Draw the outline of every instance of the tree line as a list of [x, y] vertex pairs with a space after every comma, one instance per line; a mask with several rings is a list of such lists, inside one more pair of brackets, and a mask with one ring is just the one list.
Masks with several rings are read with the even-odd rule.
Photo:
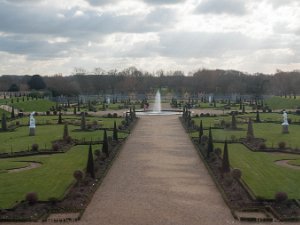
[[279, 71], [274, 75], [260, 74], [262, 73], [252, 74], [246, 74], [238, 71], [230, 70], [209, 70], [203, 69], [199, 70], [193, 74], [186, 76], [180, 71], [176, 71], [171, 74], [160, 71], [154, 74], [143, 72], [131, 67], [125, 70], [118, 72], [115, 70], [106, 74], [97, 75], [93, 75], [78, 73], [68, 76], [56, 75], [57, 76], [24, 75], [20, 76], [16, 75], [2, 75], [0, 78], [0, 91], [4, 92], [9, 91], [19, 91], [46, 90], [54, 96], [62, 95], [71, 96], [75, 96], [79, 94], [117, 94], [138, 93], [142, 94], [152, 92], [159, 88], [168, 88], [172, 93], [182, 94], [187, 92], [192, 94], [203, 93], [228, 94], [236, 93], [243, 95], [251, 95], [258, 96], [266, 94], [285, 96], [295, 96], [300, 94], [300, 71], [287, 72]]

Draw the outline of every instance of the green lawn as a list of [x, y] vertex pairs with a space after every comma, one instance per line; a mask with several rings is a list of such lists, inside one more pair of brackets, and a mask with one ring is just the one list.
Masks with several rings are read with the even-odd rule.
[[34, 112], [32, 111], [40, 112], [44, 112], [50, 109], [51, 107], [56, 105], [56, 103], [51, 101], [42, 99], [37, 99], [39, 100], [32, 100], [26, 101], [26, 99], [23, 103], [23, 101], [16, 102], [15, 100], [13, 104], [9, 103], [8, 105], [12, 105], [16, 108], [25, 112]]
[[29, 165], [29, 162], [25, 162], [13, 161], [3, 161], [5, 160], [1, 161], [0, 168], [0, 173], [2, 172], [6, 172], [6, 170], [18, 168], [25, 167]]
[[2, 120], [2, 116], [4, 112], [5, 113], [7, 118], [9, 118], [11, 114], [8, 112], [2, 109], [0, 109], [0, 120]]
[[[297, 134], [300, 134], [300, 125], [294, 125], [293, 123], [289, 125], [290, 134], [281, 134], [282, 129], [281, 125], [282, 115], [277, 113], [261, 113], [260, 116], [261, 120], [267, 121], [269, 119], [275, 121], [277, 118], [277, 123], [253, 123], [254, 133], [255, 137], [262, 138], [266, 139], [266, 145], [270, 147], [277, 147], [278, 143], [282, 141], [286, 142], [287, 147], [291, 147], [293, 148], [300, 147], [300, 140]], [[246, 137], [247, 131], [247, 124], [246, 122], [250, 116], [255, 119], [256, 115], [254, 112], [250, 114], [243, 115], [239, 115], [235, 118], [237, 118], [238, 126], [241, 130], [212, 129], [213, 138], [216, 140], [230, 140], [233, 138], [242, 138]], [[217, 117], [211, 117], [193, 118], [195, 124], [199, 125], [201, 119], [202, 120], [204, 128], [214, 127], [215, 125], [219, 124], [222, 119], [229, 123], [231, 122], [231, 116], [219, 116]], [[292, 120], [297, 121], [300, 119], [300, 116], [296, 115], [288, 115]], [[198, 137], [198, 132], [191, 133], [191, 137]], [[207, 136], [208, 132], [206, 129], [205, 133]]]
[[[299, 190], [300, 182], [300, 174], [299, 170], [283, 167], [275, 164], [274, 161], [284, 159], [296, 159], [300, 160], [300, 156], [292, 154], [270, 153], [263, 153], [253, 152], [249, 150], [241, 144], [229, 144], [229, 155], [230, 163], [232, 168], [237, 168], [241, 169], [242, 173], [242, 178], [244, 181], [252, 191], [255, 196], [259, 196], [268, 199], [274, 199], [275, 192], [282, 191], [286, 192], [291, 199], [300, 199], [300, 194]], [[219, 144], [215, 144], [215, 147], [219, 147], [223, 148], [223, 145]]]
[[[47, 200], [52, 197], [61, 199], [64, 196], [67, 189], [74, 181], [73, 172], [78, 169], [84, 170], [87, 162], [88, 146], [76, 146], [66, 153], [46, 156], [37, 156], [6, 159], [0, 159], [0, 164], [10, 167], [10, 162], [21, 161], [34, 161], [42, 163], [42, 167], [16, 173], [0, 173], [0, 208], [7, 208], [12, 207], [15, 203], [24, 199], [27, 192], [37, 192], [38, 196], [40, 200]], [[97, 145], [93, 147], [93, 151], [102, 146]], [[2, 166], [2, 170], [6, 166]]]
[[44, 99], [42, 99], [32, 100], [31, 97], [28, 101], [26, 97], [25, 97], [23, 102], [23, 97], [18, 98], [19, 100], [18, 102], [16, 97], [13, 98], [13, 102], [12, 104], [11, 99], [2, 99], [0, 100], [0, 104], [6, 105], [13, 106], [16, 108], [25, 112], [30, 112], [34, 111], [41, 112], [45, 112], [51, 108], [51, 107], [56, 105], [56, 103], [52, 101]]
[[[51, 143], [55, 140], [62, 139], [63, 133], [63, 129], [64, 125], [45, 125], [41, 126], [36, 126], [36, 136], [29, 136], [29, 127], [18, 127], [15, 131], [11, 132], [2, 132], [0, 136], [0, 142], [2, 143], [0, 146], [0, 152], [16, 152], [31, 149], [32, 144], [38, 144], [41, 149], [48, 148], [46, 149], [51, 149], [52, 144]], [[79, 139], [79, 140], [83, 139], [88, 140], [102, 140], [103, 136], [103, 130], [89, 131], [80, 131], [78, 126], [69, 125], [68, 127], [69, 131], [69, 135], [74, 139]], [[104, 126], [102, 127], [113, 127], [113, 121], [109, 121], [106, 117], [103, 122]], [[119, 132], [119, 138], [127, 136], [127, 134]], [[112, 131], [108, 131], [108, 136], [112, 136]]]
[[293, 99], [295, 98], [290, 98], [278, 97], [276, 96], [265, 100], [265, 104], [267, 105], [274, 110], [275, 109], [296, 109], [299, 105], [300, 107], [300, 100], [299, 98]]

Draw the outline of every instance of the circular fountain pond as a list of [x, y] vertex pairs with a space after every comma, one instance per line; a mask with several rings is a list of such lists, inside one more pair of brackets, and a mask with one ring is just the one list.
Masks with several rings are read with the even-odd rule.
[[158, 116], [165, 115], [178, 115], [182, 114], [182, 111], [180, 110], [162, 110], [161, 107], [161, 95], [159, 90], [156, 92], [154, 106], [153, 105], [153, 110], [150, 110], [136, 111], [136, 114], [139, 115], [143, 116], [144, 115]]
[[178, 115], [182, 114], [182, 111], [176, 110], [166, 110], [156, 111], [152, 111], [148, 110], [150, 111], [136, 111], [136, 115], [145, 116], [154, 116], [171, 115]]

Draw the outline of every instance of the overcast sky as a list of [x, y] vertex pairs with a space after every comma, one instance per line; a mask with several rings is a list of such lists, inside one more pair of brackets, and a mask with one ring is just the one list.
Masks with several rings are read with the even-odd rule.
[[0, 0], [0, 74], [33, 74], [52, 75], [58, 73], [66, 75], [71, 74], [76, 66], [91, 71], [98, 66], [106, 70], [115, 69], [120, 70], [132, 66], [151, 72], [161, 69], [170, 70], [195, 71], [200, 68], [215, 69], [233, 69], [251, 73], [259, 72], [268, 73], [273, 73], [278, 69], [286, 71], [300, 69], [300, 0], [141, 0], [137, 1], [131, 0]]

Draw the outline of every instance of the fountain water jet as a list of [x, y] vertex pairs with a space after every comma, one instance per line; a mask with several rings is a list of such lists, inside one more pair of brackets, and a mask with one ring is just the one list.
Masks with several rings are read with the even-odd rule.
[[161, 113], [161, 95], [159, 90], [157, 90], [155, 97], [155, 101], [153, 109], [153, 113]]
[[149, 116], [150, 115], [158, 116], [165, 115], [178, 115], [182, 114], [182, 111], [180, 110], [170, 110], [172, 109], [166, 110], [162, 110], [161, 107], [161, 95], [159, 90], [156, 92], [154, 105], [152, 111], [136, 111], [136, 114], [141, 116], [145, 115]]

